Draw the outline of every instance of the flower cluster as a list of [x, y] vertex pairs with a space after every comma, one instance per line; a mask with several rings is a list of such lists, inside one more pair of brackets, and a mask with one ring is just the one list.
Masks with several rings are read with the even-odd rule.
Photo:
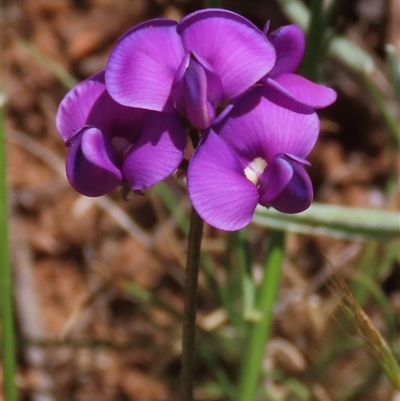
[[61, 102], [56, 120], [57, 128], [68, 149], [66, 165], [67, 176], [74, 189], [87, 196], [100, 196], [120, 185], [126, 185], [135, 190], [142, 190], [162, 180], [174, 172], [183, 160], [186, 142], [185, 122], [199, 135], [199, 143], [189, 161], [187, 176], [188, 192], [193, 205], [202, 218], [215, 227], [225, 230], [237, 230], [250, 223], [257, 203], [287, 213], [298, 213], [308, 208], [312, 200], [312, 185], [304, 166], [309, 164], [305, 159], [315, 144], [319, 131], [319, 119], [314, 109], [328, 106], [336, 99], [336, 93], [328, 87], [311, 82], [295, 73], [302, 59], [305, 43], [303, 33], [297, 25], [288, 25], [268, 34], [268, 23], [263, 32], [239, 15], [226, 10], [208, 9], [190, 14], [178, 23], [168, 19], [154, 19], [138, 25], [126, 33], [117, 43], [111, 53], [105, 69], [75, 86]]

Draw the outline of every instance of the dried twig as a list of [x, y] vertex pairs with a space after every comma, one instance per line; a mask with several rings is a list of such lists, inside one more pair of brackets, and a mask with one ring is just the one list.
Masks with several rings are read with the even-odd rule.
[[[34, 285], [33, 264], [31, 250], [28, 243], [19, 221], [15, 217], [11, 219], [10, 230], [11, 236], [12, 262], [14, 269], [14, 295], [19, 319], [19, 323], [22, 333], [25, 338], [40, 338], [44, 337], [40, 308], [36, 290]], [[52, 392], [54, 386], [52, 378], [50, 374], [46, 369], [47, 361], [46, 355], [43, 349], [35, 347], [27, 347], [25, 353], [28, 364], [37, 372], [41, 386], [40, 391], [33, 391], [32, 398], [33, 401], [55, 401]]]
[[[149, 249], [152, 247], [153, 240], [151, 236], [142, 229], [130, 218], [128, 214], [107, 196], [95, 198], [87, 198], [82, 196], [81, 198], [89, 205], [95, 204], [109, 214], [120, 226], [140, 243], [144, 248]], [[15, 131], [13, 131], [11, 135], [7, 138], [13, 141], [44, 162], [62, 177], [66, 179], [65, 173], [65, 169], [63, 160], [50, 150], [25, 134]]]

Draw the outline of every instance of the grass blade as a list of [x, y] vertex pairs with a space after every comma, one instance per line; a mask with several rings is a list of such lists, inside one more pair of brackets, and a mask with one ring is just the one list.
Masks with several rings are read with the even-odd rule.
[[260, 319], [251, 323], [250, 328], [249, 336], [246, 342], [247, 348], [241, 368], [237, 401], [252, 401], [256, 399], [264, 354], [265, 347], [271, 330], [273, 319], [273, 311], [278, 291], [284, 254], [284, 234], [277, 231], [271, 232], [271, 239], [269, 251], [265, 263], [263, 279], [257, 293], [256, 307], [260, 314]]
[[396, 390], [400, 390], [400, 368], [398, 363], [388, 344], [379, 332], [365, 312], [359, 305], [351, 293], [344, 280], [337, 272], [333, 277], [332, 286], [333, 290], [342, 296], [343, 300], [341, 306], [350, 321], [356, 328], [360, 337], [365, 343], [369, 351], [379, 364], [388, 379]]
[[78, 82], [76, 78], [72, 76], [69, 72], [58, 63], [50, 57], [48, 56], [27, 40], [20, 38], [18, 40], [18, 44], [36, 61], [42, 66], [49, 71], [67, 88], [71, 88], [77, 84]]
[[15, 379], [16, 377], [16, 362], [14, 321], [13, 316], [12, 283], [9, 255], [8, 230], [8, 203], [6, 179], [6, 144], [3, 123], [3, 112], [0, 108], [0, 291], [1, 296], [0, 303], [1, 331], [1, 339], [4, 379], [4, 390], [6, 401], [17, 401], [18, 396]]

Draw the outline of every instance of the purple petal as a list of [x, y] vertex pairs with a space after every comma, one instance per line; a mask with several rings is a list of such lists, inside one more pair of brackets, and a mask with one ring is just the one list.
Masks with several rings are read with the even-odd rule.
[[185, 54], [180, 38], [176, 31], [176, 22], [168, 19], [155, 19], [140, 24], [129, 31], [120, 39], [110, 54], [106, 69], [106, 82], [109, 93], [116, 101], [124, 105], [152, 110], [173, 112], [173, 108], [169, 98], [171, 87], [175, 74]]
[[303, 56], [305, 47], [305, 39], [304, 34], [298, 25], [293, 24], [285, 26], [279, 28], [266, 36], [274, 47], [276, 52], [276, 62], [273, 68], [268, 74], [270, 77], [274, 77], [280, 74], [288, 72], [295, 72], [299, 66]]
[[[274, 176], [268, 171], [269, 165], [268, 165], [263, 175], [260, 190], [261, 195], [259, 203], [267, 207], [271, 206], [280, 212], [293, 214], [301, 212], [307, 209], [311, 204], [313, 196], [313, 190], [311, 181], [302, 164], [293, 159], [288, 155], [283, 154], [277, 157], [271, 164], [274, 164], [273, 168], [278, 176]], [[272, 196], [275, 191], [275, 198]], [[283, 186], [283, 190], [279, 191]], [[287, 184], [284, 187], [283, 183]]]
[[100, 129], [104, 135], [111, 139], [115, 137], [123, 137], [130, 141], [133, 141], [139, 131], [141, 123], [147, 111], [142, 109], [133, 108], [121, 105], [111, 98], [104, 87], [104, 91], [94, 103], [87, 118], [86, 124]]
[[273, 98], [266, 87], [257, 87], [241, 97], [234, 105], [229, 113], [213, 128], [217, 133], [221, 134], [228, 144], [249, 163], [259, 156], [269, 163], [277, 153], [290, 153], [304, 159], [314, 146], [319, 132], [319, 119], [313, 109], [300, 105], [293, 105], [292, 110], [275, 103]]
[[336, 92], [332, 89], [326, 86], [314, 83], [299, 75], [288, 73], [274, 77], [276, 78], [267, 81], [269, 84], [273, 85], [276, 90], [296, 101], [317, 109], [327, 107], [335, 101], [337, 96]]
[[98, 98], [105, 90], [104, 77], [104, 71], [102, 71], [79, 83], [68, 92], [61, 102], [56, 117], [56, 126], [58, 131], [65, 142], [67, 142], [87, 124], [87, 118], [93, 105]]
[[275, 62], [275, 51], [273, 47], [266, 39], [264, 34], [250, 22], [242, 16], [226, 10], [207, 9], [193, 13], [186, 17], [178, 24], [177, 31], [181, 36], [186, 51], [191, 51], [208, 62], [221, 79], [222, 85], [222, 101], [233, 99], [242, 93], [268, 73], [272, 68]]
[[182, 161], [186, 143], [186, 137], [184, 128], [179, 117], [176, 113], [170, 113], [148, 112], [144, 120], [139, 134], [137, 139], [126, 155], [123, 165], [123, 173], [131, 188], [137, 190], [142, 190], [162, 180], [174, 172]]
[[82, 82], [72, 89], [61, 102], [56, 119], [56, 125], [64, 141], [68, 144], [79, 131], [86, 126], [90, 126], [98, 128], [102, 133], [110, 139], [116, 136], [124, 137], [132, 141], [137, 133], [141, 123], [145, 111], [141, 109], [136, 109], [120, 105], [111, 98], [107, 92], [104, 80], [104, 71], [102, 71]]
[[177, 80], [174, 84], [171, 93], [171, 98], [174, 102], [174, 105], [181, 114], [185, 115], [193, 126], [200, 129], [208, 128], [212, 123], [215, 117], [215, 110], [221, 99], [221, 82], [219, 77], [200, 63], [193, 54], [188, 54], [185, 58], [182, 65], [184, 70], [178, 72]]
[[66, 171], [67, 177], [72, 187], [78, 192], [86, 196], [95, 197], [103, 195], [111, 191], [121, 182], [122, 174], [117, 166], [116, 155], [112, 146], [108, 139], [96, 128], [89, 127], [84, 129], [77, 135], [72, 140], [68, 150], [66, 164]]
[[280, 195], [285, 188], [289, 183], [293, 176], [293, 168], [284, 158], [280, 157], [274, 157], [272, 161], [268, 164], [261, 177], [259, 188], [260, 198], [259, 203], [263, 205], [268, 205], [279, 195]]
[[251, 220], [258, 201], [258, 192], [256, 186], [245, 177], [241, 163], [236, 157], [232, 150], [223, 139], [212, 131], [203, 136], [197, 149], [190, 160], [187, 177], [189, 195], [193, 205], [199, 214], [208, 224], [222, 230], [232, 231], [240, 229], [247, 225]]

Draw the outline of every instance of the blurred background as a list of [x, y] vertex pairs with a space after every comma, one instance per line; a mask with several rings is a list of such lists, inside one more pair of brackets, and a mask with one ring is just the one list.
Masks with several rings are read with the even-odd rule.
[[[59, 103], [70, 87], [104, 67], [113, 44], [130, 27], [149, 18], [165, 17], [177, 20], [205, 5], [200, 0], [2, 0], [2, 79], [1, 102], [7, 153], [7, 183], [9, 190], [9, 226], [17, 347], [17, 383], [22, 401], [172, 401], [177, 399], [186, 236], [190, 206], [183, 184], [174, 177], [146, 191], [144, 196], [129, 194], [126, 201], [118, 190], [106, 197], [88, 199], [71, 190], [64, 172], [65, 147], [56, 130], [54, 121]], [[352, 235], [351, 227], [341, 233], [317, 235], [312, 225], [303, 233], [295, 232], [284, 222], [286, 255], [270, 341], [266, 344], [259, 400], [378, 401], [400, 401], [400, 397], [359, 335], [356, 321], [344, 313], [341, 292], [329, 285], [335, 269], [345, 279], [356, 300], [399, 358], [400, 263], [398, 235]], [[223, 7], [241, 13], [261, 28], [268, 19], [272, 30], [289, 22], [311, 27], [307, 57], [300, 71], [338, 91], [338, 101], [319, 113], [322, 127], [319, 141], [310, 156], [316, 203], [398, 211], [400, 206], [399, 178], [400, 2], [395, 0], [324, 1], [324, 21], [317, 25], [317, 1], [283, 0], [224, 0]], [[243, 311], [242, 274], [239, 250], [247, 251], [247, 263], [256, 282], [261, 276], [271, 229], [258, 221], [241, 233], [223, 233], [206, 225], [203, 244], [203, 268], [200, 279], [198, 310], [199, 328], [195, 400], [233, 400], [249, 319]]]

